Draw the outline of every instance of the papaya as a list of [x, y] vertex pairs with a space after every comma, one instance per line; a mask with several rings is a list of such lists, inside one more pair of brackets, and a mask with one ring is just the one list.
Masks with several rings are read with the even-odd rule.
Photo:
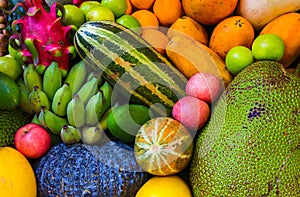
[[199, 72], [209, 73], [219, 78], [223, 83], [225, 87], [232, 81], [233, 77], [227, 69], [224, 60], [211, 49], [190, 37], [184, 36], [176, 36], [171, 39], [166, 48], [166, 53], [168, 57], [173, 63], [176, 68], [184, 75], [189, 79], [195, 74]]
[[261, 34], [275, 34], [279, 36], [284, 42], [285, 46], [285, 52], [281, 60], [280, 61], [284, 66], [285, 67], [289, 67], [300, 55], [300, 13], [292, 12], [291, 13], [287, 13], [279, 16], [270, 22], [264, 27], [260, 33]]

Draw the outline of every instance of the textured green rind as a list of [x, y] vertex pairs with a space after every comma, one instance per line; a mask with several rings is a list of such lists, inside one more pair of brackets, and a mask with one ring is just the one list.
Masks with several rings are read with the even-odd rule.
[[144, 104], [152, 107], [157, 113], [162, 114], [166, 113], [161, 107], [150, 106], [157, 103], [162, 104], [169, 112], [177, 100], [185, 95], [185, 87], [187, 80], [172, 64], [145, 41], [135, 33], [116, 23], [109, 21], [92, 21], [86, 23], [79, 28], [75, 35], [74, 40], [75, 46], [80, 57], [90, 65], [95, 70], [99, 71], [102, 76], [129, 99], [135, 103]]
[[14, 144], [14, 136], [17, 130], [21, 127], [30, 122], [32, 117], [26, 113], [19, 109], [15, 109], [17, 110], [10, 111], [4, 110], [0, 110], [0, 147], [6, 146], [10, 146]]
[[226, 89], [214, 107], [212, 112], [211, 119], [201, 132], [197, 140], [191, 164], [190, 173], [194, 197], [227, 196], [243, 197], [248, 196], [254, 197], [271, 196], [280, 196], [291, 197], [300, 196], [300, 138], [299, 134], [300, 122], [300, 80], [291, 74], [284, 72], [278, 63], [265, 61], [255, 63], [244, 70], [236, 77]]

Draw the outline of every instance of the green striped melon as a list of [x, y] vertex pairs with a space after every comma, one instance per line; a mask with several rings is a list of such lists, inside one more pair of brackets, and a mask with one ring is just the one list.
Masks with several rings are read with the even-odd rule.
[[192, 156], [193, 148], [193, 139], [190, 133], [181, 123], [176, 120], [172, 118], [166, 117], [158, 117], [150, 120], [141, 126], [136, 135], [134, 146], [134, 151], [137, 162], [141, 167], [144, 170], [154, 175], [163, 176], [175, 174], [185, 169], [189, 162]]
[[111, 21], [90, 21], [82, 25], [76, 32], [74, 39], [74, 45], [80, 57], [91, 66], [92, 69], [99, 71], [104, 78], [114, 86], [114, 90], [122, 93], [128, 101], [149, 106], [160, 115], [170, 115], [171, 109], [177, 100], [185, 95], [185, 87], [187, 80], [185, 76], [181, 73], [163, 56], [153, 47], [138, 35], [123, 26]]

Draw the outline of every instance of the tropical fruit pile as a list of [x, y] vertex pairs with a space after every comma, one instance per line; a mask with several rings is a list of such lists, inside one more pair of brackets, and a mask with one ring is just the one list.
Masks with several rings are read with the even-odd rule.
[[289, 0], [282, 2], [243, 0], [227, 0], [218, 2], [189, 0], [30, 0], [1, 0], [0, 5], [1, 9], [0, 26], [0, 175], [0, 196], [48, 196], [155, 197], [260, 196], [299, 196], [300, 158], [300, 139], [299, 135], [300, 117], [300, 2]]

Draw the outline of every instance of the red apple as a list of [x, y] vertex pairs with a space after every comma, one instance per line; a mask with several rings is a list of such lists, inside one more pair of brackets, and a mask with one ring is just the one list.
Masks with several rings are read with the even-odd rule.
[[51, 139], [50, 135], [47, 130], [40, 126], [40, 125], [33, 123], [28, 123], [22, 127], [17, 130], [14, 137], [14, 142], [16, 149], [20, 151], [25, 157], [34, 159], [37, 158], [42, 157], [49, 149], [51, 145]]
[[210, 110], [209, 105], [205, 102], [195, 97], [189, 96], [185, 96], [177, 101], [173, 107], [172, 112], [173, 117], [180, 122], [185, 126], [190, 129], [194, 131], [200, 129], [207, 121], [210, 115]]
[[222, 89], [221, 85], [221, 81], [215, 76], [211, 74], [200, 72], [202, 73], [197, 73], [192, 76], [188, 81], [186, 85], [186, 93], [187, 95], [196, 97], [208, 103], [214, 102], [218, 97]]

